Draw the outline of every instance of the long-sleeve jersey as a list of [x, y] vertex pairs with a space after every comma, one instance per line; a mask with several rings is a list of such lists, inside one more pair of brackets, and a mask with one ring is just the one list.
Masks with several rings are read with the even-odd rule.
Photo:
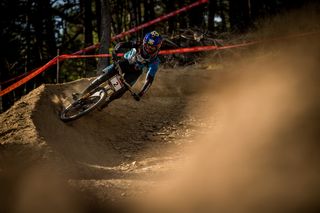
[[139, 94], [140, 96], [144, 95], [151, 85], [153, 81], [159, 66], [160, 60], [157, 53], [152, 56], [144, 52], [140, 45], [136, 43], [132, 42], [121, 42], [117, 44], [115, 48], [115, 52], [119, 52], [120, 49], [124, 48], [131, 49], [124, 54], [124, 58], [137, 69], [142, 70], [147, 67], [147, 71], [146, 80]]

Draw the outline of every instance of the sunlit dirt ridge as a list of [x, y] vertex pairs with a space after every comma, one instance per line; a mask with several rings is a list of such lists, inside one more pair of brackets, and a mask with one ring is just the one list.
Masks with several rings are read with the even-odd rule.
[[[92, 212], [106, 211], [106, 209], [125, 208], [118, 202], [128, 202], [130, 197], [135, 197], [150, 185], [155, 185], [155, 180], [164, 175], [172, 168], [172, 162], [180, 156], [170, 149], [182, 145], [192, 134], [191, 129], [201, 124], [199, 116], [188, 114], [189, 108], [188, 103], [198, 91], [201, 85], [205, 85], [210, 77], [210, 71], [205, 70], [205, 66], [178, 70], [162, 70], [157, 77], [157, 82], [148, 95], [140, 102], [136, 102], [128, 95], [114, 102], [105, 110], [92, 113], [74, 122], [64, 123], [59, 119], [59, 113], [64, 105], [70, 100], [71, 93], [82, 89], [90, 81], [86, 79], [59, 85], [44, 85], [24, 97], [9, 110], [1, 115], [1, 121], [5, 124], [1, 128], [1, 186], [6, 189], [3, 194], [2, 205], [6, 212], [16, 211], [20, 212], [48, 212], [49, 206], [60, 203], [62, 207], [50, 209], [53, 213], [62, 210], [67, 212], [80, 210]], [[201, 76], [197, 71], [203, 69]], [[13, 194], [7, 196], [8, 191]]]

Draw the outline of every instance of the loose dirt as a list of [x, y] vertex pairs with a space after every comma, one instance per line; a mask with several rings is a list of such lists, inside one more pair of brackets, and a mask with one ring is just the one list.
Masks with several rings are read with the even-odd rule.
[[[212, 71], [204, 68], [194, 67], [188, 69], [172, 70], [163, 70], [159, 72], [155, 83], [148, 95], [139, 102], [134, 101], [129, 94], [113, 102], [102, 111], [95, 111], [73, 122], [64, 123], [59, 118], [59, 114], [62, 109], [70, 100], [70, 94], [83, 88], [89, 83], [89, 79], [85, 79], [60, 85], [44, 85], [36, 89], [20, 100], [9, 110], [1, 115], [1, 160], [2, 186], [7, 187], [7, 191], [2, 194], [4, 201], [3, 205], [12, 210], [10, 199], [15, 200], [24, 200], [26, 196], [40, 196], [35, 192], [25, 193], [26, 188], [34, 184], [47, 185], [43, 179], [39, 180], [39, 176], [55, 176], [59, 181], [63, 180], [68, 182], [68, 186], [73, 190], [82, 192], [80, 196], [84, 196], [85, 204], [91, 206], [83, 208], [97, 208], [108, 209], [112, 205], [119, 202], [126, 202], [144, 192], [149, 191], [159, 178], [168, 174], [173, 168], [175, 162], [183, 157], [183, 150], [188, 144], [192, 144], [195, 136], [201, 133], [198, 130], [207, 126], [200, 112], [205, 108], [206, 98], [199, 93], [212, 77]], [[34, 205], [42, 200], [37, 197], [37, 201], [31, 199], [27, 202], [23, 201], [18, 210], [30, 208], [31, 212], [37, 211], [41, 212], [46, 205]], [[59, 191], [53, 193], [43, 188], [45, 194], [54, 200]], [[198, 115], [187, 113], [195, 108], [199, 111]], [[45, 200], [46, 204], [50, 206], [51, 201]], [[11, 196], [7, 197], [6, 193], [11, 192]], [[143, 83], [139, 82], [136, 89]]]
[[[194, 213], [198, 212], [320, 212], [319, 198], [320, 194], [319, 146], [320, 136], [320, 111], [319, 82], [320, 52], [319, 33], [311, 37], [269, 42], [249, 48], [221, 53], [221, 57], [210, 56], [198, 65], [173, 70], [161, 69], [149, 93], [139, 102], [135, 102], [128, 94], [112, 103], [101, 112], [96, 111], [67, 124], [59, 120], [59, 114], [73, 92], [81, 90], [90, 80], [84, 79], [64, 84], [41, 86], [16, 102], [12, 108], [0, 115], [0, 212], [34, 213], [39, 212], [124, 212]], [[262, 38], [267, 35], [283, 35], [319, 29], [319, 8], [313, 7], [306, 13], [298, 11], [290, 15], [275, 18], [278, 22], [271, 21], [261, 30]]]

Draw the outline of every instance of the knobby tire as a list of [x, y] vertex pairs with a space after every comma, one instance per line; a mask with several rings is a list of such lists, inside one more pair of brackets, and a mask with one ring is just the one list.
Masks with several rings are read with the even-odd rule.
[[[71, 121], [77, 119], [86, 114], [92, 111], [106, 100], [107, 93], [105, 89], [101, 87], [97, 87], [99, 88], [95, 89], [95, 93], [94, 93], [86, 98], [79, 98], [81, 99], [75, 101], [65, 108], [60, 115], [60, 119], [65, 122]], [[98, 92], [98, 96], [94, 94]]]

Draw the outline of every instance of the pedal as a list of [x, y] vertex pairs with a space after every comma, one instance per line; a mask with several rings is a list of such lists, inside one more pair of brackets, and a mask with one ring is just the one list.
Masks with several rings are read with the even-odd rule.
[[101, 111], [108, 106], [110, 102], [108, 101], [105, 102], [96, 108], [99, 110], [100, 111]]

